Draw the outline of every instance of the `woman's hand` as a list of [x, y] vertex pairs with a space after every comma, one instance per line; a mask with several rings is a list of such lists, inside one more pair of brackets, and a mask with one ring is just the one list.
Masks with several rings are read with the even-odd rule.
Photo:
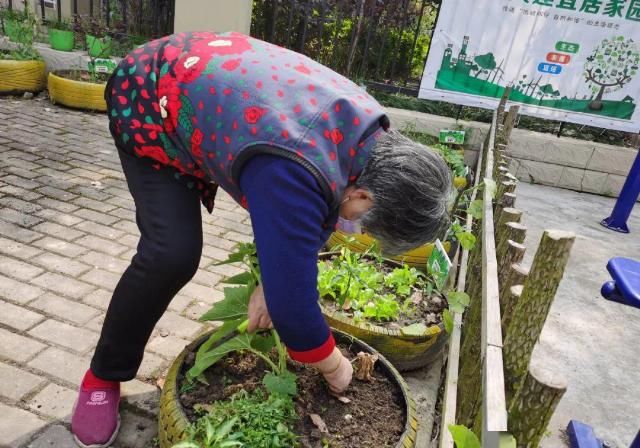
[[251, 333], [258, 329], [265, 329], [274, 328], [267, 308], [263, 289], [262, 285], [258, 285], [251, 295], [248, 308], [248, 313], [249, 323], [247, 328], [247, 332]]
[[331, 391], [335, 394], [339, 394], [345, 391], [351, 382], [353, 374], [353, 368], [351, 362], [344, 356], [342, 354], [336, 346], [331, 355], [324, 360], [316, 363], [310, 364], [321, 372], [328, 384]]

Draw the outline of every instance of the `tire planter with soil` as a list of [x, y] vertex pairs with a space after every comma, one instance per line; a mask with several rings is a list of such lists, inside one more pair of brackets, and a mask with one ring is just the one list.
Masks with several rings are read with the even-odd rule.
[[41, 61], [28, 61], [8, 60], [0, 59], [0, 94], [19, 94], [27, 92], [37, 93], [43, 90], [45, 86], [45, 63]]
[[[326, 245], [329, 250], [337, 246], [343, 246], [349, 248], [352, 252], [361, 253], [367, 250], [375, 243], [375, 239], [366, 234], [349, 234], [339, 230], [332, 233], [327, 242]], [[435, 246], [433, 243], [429, 243], [399, 256], [389, 258], [399, 263], [404, 263], [409, 265], [418, 269], [424, 270], [427, 262]], [[452, 259], [452, 245], [449, 241], [443, 243], [444, 248], [449, 254]], [[455, 253], [455, 246], [453, 248]]]
[[[328, 323], [331, 327], [351, 335], [363, 341], [378, 351], [387, 359], [401, 372], [415, 370], [429, 365], [441, 355], [448, 339], [448, 334], [445, 330], [443, 323], [428, 325], [424, 333], [420, 335], [406, 335], [400, 330], [387, 328], [368, 322], [356, 322], [353, 318], [338, 310], [329, 309], [321, 298], [320, 304], [323, 314]], [[328, 260], [336, 253], [324, 253], [319, 256], [319, 260]], [[400, 264], [390, 260], [385, 260], [385, 264], [399, 268]]]
[[61, 104], [73, 108], [103, 112], [107, 110], [106, 102], [104, 98], [106, 83], [97, 83], [73, 79], [69, 79], [74, 72], [68, 71], [58, 71], [49, 73], [48, 82], [48, 87], [50, 99], [53, 104]]
[[[180, 391], [184, 373], [188, 368], [187, 360], [193, 357], [193, 353], [209, 338], [210, 332], [187, 346], [174, 361], [167, 374], [160, 398], [159, 423], [159, 438], [160, 448], [168, 448], [185, 439], [187, 430], [190, 423], [187, 410], [182, 404]], [[408, 386], [398, 372], [383, 356], [379, 356], [374, 371], [378, 381], [371, 383], [373, 387], [377, 384], [389, 391], [395, 385], [395, 391], [388, 392], [395, 394], [395, 398], [402, 415], [403, 422], [399, 422], [399, 433], [397, 437], [397, 442], [386, 446], [397, 448], [414, 448], [416, 443], [417, 425], [417, 414], [414, 401], [410, 398]], [[338, 344], [346, 347], [352, 355], [362, 352], [373, 354], [377, 353], [374, 349], [365, 343], [337, 330], [333, 330], [335, 339]], [[332, 408], [339, 409], [334, 413], [338, 422], [346, 419], [340, 414], [340, 409], [346, 413], [352, 413], [357, 403], [345, 405], [330, 397]], [[325, 390], [323, 395], [329, 396], [325, 386], [316, 384], [315, 394], [321, 389]], [[304, 416], [305, 421], [301, 421], [296, 427], [305, 426], [312, 426]], [[332, 423], [330, 419], [323, 417], [331, 431]], [[377, 427], [368, 429], [373, 432], [377, 432], [386, 428]], [[370, 447], [375, 445], [357, 443], [357, 446]], [[319, 374], [315, 373], [318, 382], [322, 381]], [[353, 444], [345, 445], [341, 444], [337, 446], [356, 446]], [[357, 425], [357, 432], [362, 426]], [[301, 393], [306, 390], [303, 386]], [[225, 369], [224, 365], [219, 369]]]

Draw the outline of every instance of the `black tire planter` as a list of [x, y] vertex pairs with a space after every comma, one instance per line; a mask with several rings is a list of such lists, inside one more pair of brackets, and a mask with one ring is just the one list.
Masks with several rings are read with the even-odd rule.
[[[160, 398], [159, 421], [159, 432], [158, 436], [160, 448], [169, 448], [186, 438], [187, 429], [190, 423], [179, 400], [177, 379], [183, 368], [186, 355], [193, 352], [208, 339], [212, 332], [209, 332], [187, 346], [173, 362], [167, 374]], [[418, 419], [415, 403], [411, 397], [408, 386], [400, 374], [386, 358], [379, 354], [379, 358], [376, 364], [376, 369], [380, 369], [390, 379], [397, 384], [401, 392], [404, 403], [406, 420], [403, 433], [394, 448], [414, 448], [416, 443]], [[349, 343], [351, 352], [355, 354], [361, 351], [368, 353], [378, 353], [371, 346], [353, 337], [338, 330], [333, 329], [333, 333], [337, 343]]]
[[[398, 330], [389, 329], [370, 323], [358, 323], [340, 311], [329, 310], [321, 304], [322, 312], [329, 325], [333, 328], [340, 330], [365, 342], [382, 354], [401, 372], [415, 370], [426, 366], [434, 362], [440, 356], [448, 340], [448, 334], [445, 330], [443, 323], [429, 326], [424, 334], [419, 336], [407, 335]], [[320, 253], [319, 260], [327, 260], [336, 253]], [[384, 260], [387, 265], [397, 267], [402, 265], [392, 260]]]

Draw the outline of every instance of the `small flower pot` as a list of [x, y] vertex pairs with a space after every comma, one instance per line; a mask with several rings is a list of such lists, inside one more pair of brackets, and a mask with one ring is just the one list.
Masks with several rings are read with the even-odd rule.
[[112, 42], [111, 38], [107, 36], [102, 38], [98, 38], [94, 36], [88, 35], [86, 37], [87, 50], [90, 57], [99, 58], [107, 58], [111, 56], [112, 50]]
[[62, 51], [69, 52], [73, 50], [74, 46], [74, 35], [73, 31], [61, 30], [50, 28], [48, 31], [49, 37], [49, 41], [52, 49]]

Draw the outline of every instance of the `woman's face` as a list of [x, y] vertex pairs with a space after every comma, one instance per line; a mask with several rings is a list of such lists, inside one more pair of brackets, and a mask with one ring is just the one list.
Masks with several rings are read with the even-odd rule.
[[366, 214], [373, 205], [373, 199], [371, 194], [368, 190], [351, 186], [345, 190], [339, 210], [339, 214], [341, 218], [352, 221], [357, 220]]

